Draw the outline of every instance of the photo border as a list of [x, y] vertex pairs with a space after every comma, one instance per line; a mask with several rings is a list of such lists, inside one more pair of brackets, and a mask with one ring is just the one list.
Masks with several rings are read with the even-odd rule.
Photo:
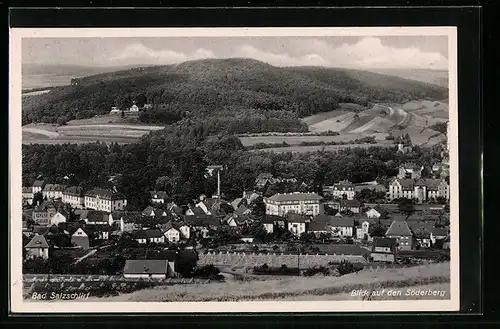
[[[474, 145], [474, 141], [478, 139], [478, 138], [477, 134], [476, 136], [472, 136], [472, 142], [468, 142], [468, 147], [463, 148], [463, 144], [462, 142], [458, 142], [460, 143], [460, 153], [463, 154], [465, 154], [461, 152], [464, 151], [470, 152], [470, 148], [473, 143]], [[463, 173], [462, 159], [460, 159], [460, 174], [461, 180], [460, 184], [462, 187], [462, 171]], [[463, 115], [462, 114], [463, 111], [459, 111], [458, 115], [459, 115], [460, 118], [458, 123], [461, 127], [463, 122], [462, 119]], [[463, 213], [462, 208], [462, 199], [466, 198], [465, 197], [462, 193], [460, 196], [460, 212]], [[477, 182], [473, 182], [475, 181], [474, 179], [470, 179], [469, 182], [473, 183], [473, 185], [477, 185]], [[463, 240], [464, 240], [462, 236], [460, 236], [460, 243], [462, 246], [463, 248]], [[473, 122], [477, 122], [477, 119], [472, 118], [474, 120], [470, 121], [471, 120], [467, 121], [470, 123]], [[460, 108], [462, 108], [462, 100], [460, 100]], [[462, 226], [463, 222], [462, 218], [460, 221], [460, 225]], [[463, 290], [464, 286], [462, 284], [461, 295], [462, 295]], [[462, 83], [462, 81], [458, 87], [460, 89], [461, 89]], [[474, 226], [472, 225], [466, 225], [470, 228], [472, 228]], [[463, 250], [461, 248], [460, 253], [464, 254], [463, 253]], [[457, 126], [455, 131], [458, 132], [458, 126]], [[471, 242], [467, 244], [470, 246], [472, 246]], [[464, 272], [462, 266], [461, 274]], [[461, 275], [462, 281], [464, 279], [463, 275]], [[321, 23], [317, 24], [319, 26], [323, 25]], [[471, 211], [466, 211], [466, 213], [471, 213]], [[451, 184], [452, 188], [452, 192], [453, 190], [453, 184]], [[472, 277], [477, 277], [476, 275], [472, 275]], [[352, 308], [351, 310], [345, 310], [351, 312], [352, 312]], [[469, 160], [470, 159], [473, 160], [473, 159], [468, 156]], [[478, 132], [478, 130], [476, 130], [472, 132]], [[257, 303], [261, 304], [264, 302], [259, 302]], [[458, 167], [458, 162], [455, 162], [457, 165]], [[472, 257], [477, 257], [477, 254], [474, 256]], [[460, 54], [463, 54], [461, 53], [463, 52], [459, 51]], [[468, 195], [471, 195], [469, 194], [471, 193], [467, 192]], [[406, 11], [408, 11], [408, 8], [406, 8]], [[58, 21], [58, 23], [61, 23], [61, 21]], [[15, 146], [11, 144], [11, 148], [13, 146]], [[76, 22], [78, 25], [78, 20]], [[469, 118], [471, 118], [472, 117], [470, 115]], [[453, 126], [452, 128], [452, 133], [453, 131]], [[471, 154], [469, 153], [467, 153], [467, 155]], [[468, 168], [470, 169], [471, 167], [469, 166]], [[468, 199], [471, 200], [468, 197], [466, 200]], [[293, 24], [296, 25], [300, 25], [298, 24]], [[477, 103], [474, 104], [477, 106]], [[115, 11], [115, 13], [117, 12], [119, 11]], [[451, 105], [450, 103], [450, 107], [451, 109]], [[451, 162], [453, 163], [453, 159]], [[477, 231], [477, 227], [475, 230]], [[478, 232], [474, 232], [472, 233], [476, 233]], [[276, 302], [272, 302], [270, 303], [274, 303]], [[365, 311], [367, 310], [363, 310], [361, 311]], [[366, 9], [366, 10], [370, 11], [367, 9]], [[61, 14], [61, 12], [58, 13]], [[474, 81], [474, 80], [475, 79], [471, 80]], [[459, 133], [462, 134], [462, 133], [463, 132]], [[361, 8], [356, 8], [359, 9]], [[460, 47], [460, 42], [459, 45]], [[458, 154], [457, 157], [458, 159]], [[476, 214], [477, 216], [477, 211]], [[464, 239], [467, 240], [469, 239]], [[468, 242], [470, 241], [465, 241]], [[477, 252], [477, 247], [476, 250]], [[469, 283], [470, 285], [470, 280]], [[81, 304], [83, 303], [78, 303]], [[136, 304], [138, 303], [133, 303]], [[237, 303], [240, 304], [242, 303]]]

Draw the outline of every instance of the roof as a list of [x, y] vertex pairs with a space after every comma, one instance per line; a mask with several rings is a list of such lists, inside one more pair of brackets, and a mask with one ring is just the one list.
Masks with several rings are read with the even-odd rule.
[[89, 210], [86, 217], [79, 217], [82, 219], [87, 219], [88, 222], [107, 223], [109, 222], [109, 215], [111, 214], [101, 211], [93, 210]]
[[135, 211], [127, 211], [125, 212], [119, 212], [112, 213], [112, 217], [116, 220], [119, 219], [123, 219], [124, 223], [141, 223], [144, 219], [144, 218], [141, 212]]
[[416, 181], [415, 185], [418, 186], [424, 186], [429, 190], [437, 190], [442, 181], [443, 180], [437, 179], [420, 179]]
[[56, 184], [46, 184], [44, 188], [43, 189], [44, 192], [48, 192], [52, 191], [57, 192], [61, 192], [65, 190], [66, 189], [66, 185]]
[[151, 198], [157, 198], [164, 199], [168, 196], [166, 191], [149, 191]]
[[238, 198], [234, 200], [230, 203], [233, 208], [236, 209], [238, 208], [243, 199], [244, 198]]
[[293, 213], [294, 212], [289, 212], [288, 214], [287, 212], [286, 219], [291, 223], [302, 223], [309, 222], [309, 220], [305, 215], [301, 214]]
[[194, 207], [190, 205], [189, 208], [193, 213], [195, 215], [205, 215], [205, 214], [204, 210], [200, 207], [196, 206], [197, 207]]
[[341, 200], [341, 204], [344, 206], [349, 207], [361, 207], [362, 205], [362, 203], [358, 200], [354, 199], [352, 200]]
[[204, 215], [185, 215], [184, 218], [184, 222], [190, 225], [195, 226], [215, 226], [220, 224], [218, 219], [215, 216], [203, 214]]
[[22, 193], [32, 193], [32, 188], [30, 187], [22, 187]]
[[85, 196], [93, 197], [97, 197], [105, 199], [114, 200], [119, 200], [126, 199], [126, 197], [121, 193], [117, 193], [111, 190], [105, 189], [101, 189], [97, 188], [87, 191], [85, 194]]
[[310, 193], [292, 192], [294, 193], [275, 194], [269, 198], [267, 198], [267, 200], [275, 202], [294, 201], [319, 201], [323, 198], [322, 197], [315, 193]]
[[315, 222], [321, 222], [328, 223], [331, 219], [332, 216], [331, 216], [324, 214], [320, 214], [316, 216], [315, 216], [312, 221]]
[[263, 220], [270, 223], [282, 222], [286, 221], [286, 218], [280, 216], [274, 215], [270, 215], [266, 214]]
[[201, 201], [207, 208], [209, 211], [220, 207], [221, 201], [219, 198], [206, 198], [202, 201]]
[[274, 178], [272, 177], [274, 176], [270, 173], [260, 173], [257, 178], [257, 180], [261, 180]]
[[415, 180], [411, 179], [395, 179], [390, 183], [396, 182], [396, 181], [401, 185], [403, 190], [413, 190], [415, 182]]
[[246, 205], [242, 205], [238, 207], [233, 213], [234, 216], [241, 216], [243, 215], [250, 210], [250, 209], [245, 206]]
[[389, 227], [386, 233], [386, 236], [411, 236], [412, 234], [408, 225], [406, 221], [400, 221], [394, 220]]
[[311, 222], [307, 224], [307, 231], [327, 231], [329, 230], [328, 223], [326, 222]]
[[63, 193], [68, 195], [79, 196], [83, 196], [83, 188], [77, 186], [73, 186], [65, 189]]
[[45, 185], [45, 181], [43, 180], [35, 180], [33, 184], [33, 187], [43, 187]]
[[164, 235], [163, 234], [160, 229], [146, 229], [148, 230], [144, 230], [144, 232], [148, 238], [160, 238]]
[[332, 216], [330, 222], [329, 220], [329, 225], [332, 227], [353, 227], [354, 225], [354, 219], [350, 217], [338, 217]]
[[433, 235], [438, 236], [448, 236], [448, 232], [449, 232], [447, 228], [443, 227], [434, 227], [431, 232]]
[[48, 248], [49, 246], [44, 236], [42, 235], [35, 235], [32, 239], [25, 247], [26, 248]]
[[166, 274], [168, 270], [168, 260], [158, 260], [147, 259], [143, 260], [126, 260], [124, 270], [124, 274]]
[[413, 170], [420, 170], [421, 168], [421, 166], [419, 166], [412, 162], [407, 162], [402, 165], [401, 164], [401, 168], [405, 169], [406, 170], [410, 169]]
[[388, 247], [392, 249], [393, 251], [396, 246], [397, 242], [397, 239], [395, 238], [375, 237], [373, 239], [372, 253], [375, 249], [375, 247]]

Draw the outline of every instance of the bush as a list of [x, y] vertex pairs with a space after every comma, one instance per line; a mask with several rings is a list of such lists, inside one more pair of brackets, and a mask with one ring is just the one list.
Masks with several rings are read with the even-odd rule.
[[195, 270], [193, 274], [193, 277], [209, 278], [209, 279], [214, 276], [218, 276], [220, 274], [220, 270], [212, 264], [209, 264]]
[[337, 268], [338, 271], [340, 275], [344, 275], [357, 272], [361, 270], [362, 268], [363, 267], [360, 268], [349, 262], [350, 261], [343, 260], [339, 265]]
[[321, 274], [325, 276], [329, 275], [330, 274], [330, 270], [326, 267], [322, 266], [313, 266], [315, 267], [311, 267], [304, 270], [303, 275], [306, 276], [313, 276], [317, 274]]

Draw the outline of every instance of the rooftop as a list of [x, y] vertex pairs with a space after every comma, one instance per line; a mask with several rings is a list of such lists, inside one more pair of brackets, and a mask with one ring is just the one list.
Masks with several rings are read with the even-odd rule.
[[406, 221], [400, 221], [394, 220], [391, 224], [386, 232], [386, 236], [412, 236], [412, 233]]
[[323, 198], [316, 193], [312, 193], [292, 192], [294, 193], [275, 194], [269, 198], [267, 198], [267, 200], [276, 202], [295, 201], [319, 201]]

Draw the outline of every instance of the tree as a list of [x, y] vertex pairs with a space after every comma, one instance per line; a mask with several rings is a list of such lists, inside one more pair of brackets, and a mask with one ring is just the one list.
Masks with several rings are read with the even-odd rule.
[[369, 230], [369, 235], [372, 237], [384, 237], [387, 230], [387, 228], [382, 225], [383, 224], [377, 223], [373, 225], [370, 225]]
[[400, 200], [398, 204], [398, 209], [403, 213], [406, 215], [406, 219], [408, 219], [415, 211], [415, 207], [413, 201], [409, 199], [404, 198]]
[[264, 216], [266, 212], [266, 208], [265, 204], [263, 200], [263, 197], [259, 196], [258, 198], [253, 201], [252, 206], [252, 214], [259, 218]]

